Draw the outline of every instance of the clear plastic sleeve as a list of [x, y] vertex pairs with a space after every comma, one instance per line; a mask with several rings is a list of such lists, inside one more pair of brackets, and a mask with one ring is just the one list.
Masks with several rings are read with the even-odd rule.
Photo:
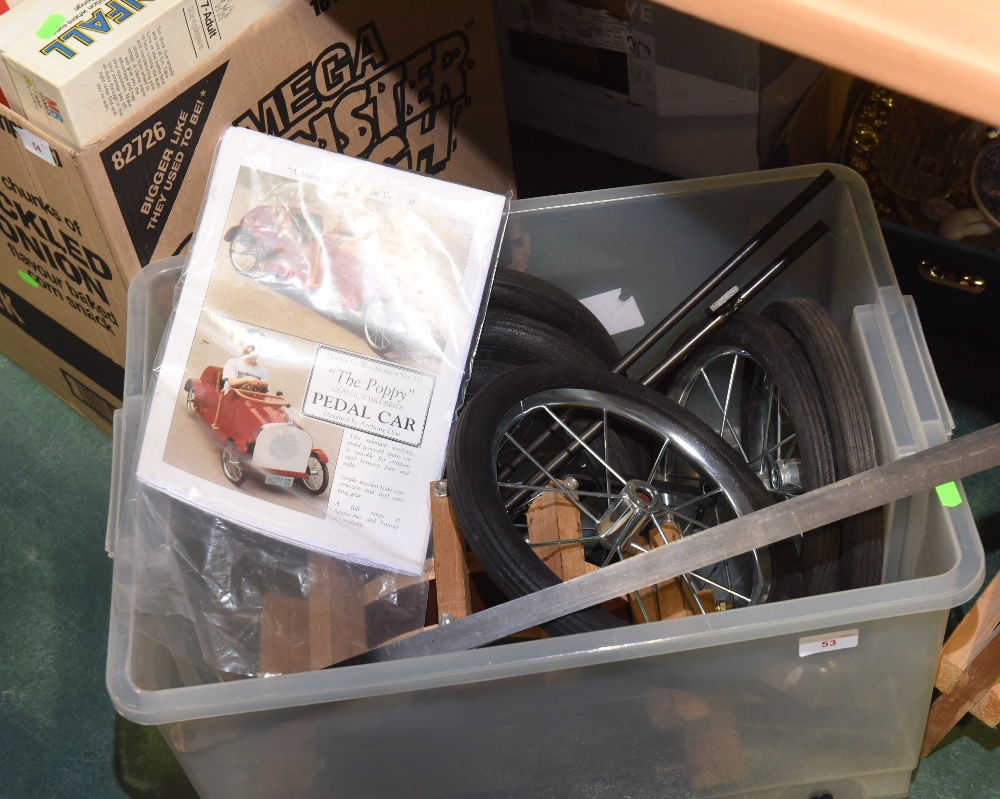
[[115, 555], [133, 574], [131, 603], [138, 631], [171, 650], [182, 683], [321, 668], [424, 626], [428, 591], [429, 483], [441, 475], [447, 439], [481, 317], [480, 306], [495, 265], [497, 241], [509, 199], [235, 129], [224, 136], [174, 306], [152, 373], [123, 520], [133, 533]]

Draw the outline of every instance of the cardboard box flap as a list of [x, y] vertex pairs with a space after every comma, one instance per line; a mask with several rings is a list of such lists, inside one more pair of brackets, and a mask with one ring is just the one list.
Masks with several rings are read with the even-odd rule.
[[120, 209], [105, 220], [112, 235], [130, 242], [136, 256], [122, 267], [131, 274], [150, 261], [180, 253], [191, 235], [215, 145], [225, 128], [236, 125], [377, 162], [387, 163], [501, 193], [514, 188], [491, 15], [486, 7], [468, 17], [465, 2], [441, 3], [402, 26], [391, 24], [394, 1], [337, 4], [324, 13], [322, 23], [310, 3], [296, 1], [283, 4], [224, 49], [198, 66], [165, 103], [162, 98], [150, 103], [89, 148], [82, 167], [99, 192], [110, 192]]

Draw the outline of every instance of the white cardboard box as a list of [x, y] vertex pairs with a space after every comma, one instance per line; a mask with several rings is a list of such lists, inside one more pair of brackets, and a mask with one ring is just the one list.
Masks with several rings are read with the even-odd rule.
[[21, 114], [68, 144], [81, 147], [126, 116], [133, 107], [183, 76], [201, 59], [216, 51], [277, 4], [281, 0], [82, 0], [67, 0], [55, 5], [35, 0], [18, 9], [18, 23], [8, 44], [0, 45]]
[[[0, 56], [23, 34], [29, 31], [31, 23], [37, 18], [38, 0], [21, 0], [16, 4], [10, 0], [0, 0], [0, 10], [3, 14], [0, 18]], [[0, 59], [0, 102], [20, 114], [24, 113], [14, 84], [5, 63]], [[2, 7], [5, 1], [8, 8]]]

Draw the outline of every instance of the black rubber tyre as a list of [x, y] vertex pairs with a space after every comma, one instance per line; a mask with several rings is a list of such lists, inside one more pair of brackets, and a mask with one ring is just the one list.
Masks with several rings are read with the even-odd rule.
[[[519, 366], [535, 363], [558, 363], [602, 369], [606, 366], [600, 357], [579, 340], [545, 322], [519, 312], [501, 308], [490, 308], [487, 312], [473, 365], [472, 373], [465, 395], [466, 402], [484, 386], [501, 375]], [[650, 461], [651, 455], [638, 443], [625, 438], [612, 437], [612, 445], [620, 441], [628, 452], [628, 457], [638, 468]]]
[[323, 493], [329, 484], [329, 470], [326, 464], [322, 462], [315, 452], [311, 452], [308, 461], [307, 467], [310, 477], [301, 479], [300, 482], [307, 492], [313, 495], [319, 495]]
[[590, 310], [571, 295], [548, 281], [533, 275], [501, 266], [496, 271], [488, 307], [511, 310], [545, 323], [564, 332], [597, 354], [607, 367], [613, 367], [620, 359], [620, 353], [610, 334], [600, 321]]
[[[821, 391], [807, 357], [795, 339], [777, 323], [757, 315], [742, 312], [731, 318], [698, 349], [672, 378], [666, 394], [697, 415], [737, 450], [778, 500], [827, 485], [837, 478], [829, 425]], [[800, 543], [801, 587], [794, 584], [779, 586], [778, 596], [815, 595], [837, 590], [840, 532], [835, 524], [804, 534]]]
[[466, 388], [466, 398], [470, 397], [494, 380], [517, 367], [512, 364], [501, 360], [483, 359], [476, 359], [473, 363], [472, 373]]
[[[448, 458], [449, 492], [458, 523], [475, 554], [498, 587], [509, 597], [521, 596], [558, 583], [560, 579], [539, 559], [511, 519], [518, 511], [507, 511], [506, 501], [515, 489], [498, 486], [497, 472], [508, 433], [517, 435], [531, 409], [555, 408], [558, 415], [570, 407], [582, 415], [590, 412], [600, 419], [609, 405], [618, 415], [607, 416], [613, 432], [617, 421], [649, 426], [655, 435], [690, 446], [697, 456], [681, 455], [687, 448], [670, 449], [670, 483], [656, 484], [651, 475], [619, 475], [615, 480], [636, 478], [654, 485], [658, 494], [684, 499], [669, 509], [686, 523], [697, 517], [688, 527], [704, 527], [771, 504], [770, 496], [758, 478], [734, 452], [700, 420], [658, 392], [606, 371], [559, 365], [535, 365], [518, 368], [501, 377], [477, 394], [462, 414], [454, 430]], [[563, 634], [609, 628], [628, 623], [616, 616], [597, 608], [574, 613], [553, 622], [546, 629]], [[770, 550], [745, 556], [750, 563], [759, 563], [756, 594], [764, 602], [771, 577]], [[620, 491], [617, 482], [605, 492]], [[698, 513], [714, 514], [715, 521]]]
[[472, 374], [465, 396], [470, 397], [493, 379], [515, 367], [532, 363], [560, 363], [605, 368], [605, 362], [585, 344], [554, 326], [517, 311], [490, 307], [486, 315], [473, 364]]
[[[830, 425], [838, 480], [878, 466], [872, 422], [865, 401], [863, 386], [840, 332], [826, 310], [814, 300], [803, 298], [775, 301], [764, 310], [763, 315], [784, 327], [802, 345], [821, 387]], [[879, 508], [841, 521], [841, 557], [838, 583], [842, 590], [881, 584], [883, 566], [884, 520], [883, 509]]]

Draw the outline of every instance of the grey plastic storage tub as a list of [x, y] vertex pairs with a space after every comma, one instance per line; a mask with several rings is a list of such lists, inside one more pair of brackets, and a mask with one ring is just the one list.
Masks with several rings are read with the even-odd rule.
[[[983, 553], [967, 504], [946, 508], [932, 495], [898, 503], [887, 515], [886, 583], [880, 586], [712, 615], [412, 660], [219, 684], [185, 685], [169, 652], [137, 634], [129, 614], [112, 611], [107, 685], [117, 711], [132, 721], [158, 726], [203, 799], [273, 797], [596, 797], [731, 796], [806, 799], [824, 791], [839, 799], [906, 796], [917, 758], [948, 609], [972, 597], [983, 579]], [[647, 324], [658, 320], [821, 170], [811, 167], [515, 202], [508, 237], [530, 235], [530, 269], [582, 297], [617, 289], [635, 297]], [[760, 267], [819, 216], [833, 231], [784, 275], [758, 304], [778, 296], [812, 296], [829, 308], [850, 341], [867, 385], [883, 459], [895, 458], [947, 439], [951, 425], [912, 305], [897, 290], [866, 188], [852, 171], [832, 166], [838, 179], [754, 261]], [[116, 480], [119, 490], [131, 468], [146, 377], [179, 271], [176, 265], [157, 263], [136, 278], [130, 293], [127, 383], [124, 409], [116, 416]], [[857, 646], [809, 655], [799, 654], [802, 640], [840, 634]], [[112, 497], [108, 549], [126, 553], [131, 531], [119, 528], [120, 492]], [[115, 608], [126, 608], [134, 587], [122, 557], [115, 566]], [[620, 335], [623, 348], [638, 338], [641, 330]]]

